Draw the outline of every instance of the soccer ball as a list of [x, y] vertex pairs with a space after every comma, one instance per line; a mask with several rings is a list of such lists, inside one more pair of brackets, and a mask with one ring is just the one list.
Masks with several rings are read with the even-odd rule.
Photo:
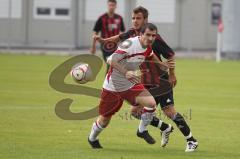
[[81, 64], [77, 64], [72, 68], [70, 73], [74, 81], [80, 84], [82, 84], [87, 83], [87, 82], [92, 80], [92, 73], [91, 69], [89, 65], [85, 63], [79, 63]]

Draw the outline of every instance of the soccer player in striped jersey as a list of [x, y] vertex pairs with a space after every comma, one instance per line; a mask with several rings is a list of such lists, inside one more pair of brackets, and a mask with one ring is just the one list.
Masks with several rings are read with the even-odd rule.
[[[101, 32], [101, 35], [99, 35], [103, 38], [109, 38], [109, 37], [117, 35], [125, 31], [125, 27], [124, 25], [123, 18], [119, 15], [115, 13], [115, 9], [117, 8], [117, 1], [115, 0], [108, 0], [107, 3], [108, 8], [108, 12], [100, 16], [96, 22], [94, 27], [93, 30], [93, 35], [98, 35], [99, 32]], [[102, 45], [101, 44], [101, 49], [104, 61], [106, 62], [107, 57], [111, 55], [114, 50], [111, 49], [113, 44], [115, 43], [108, 43], [110, 44]], [[96, 42], [93, 38], [92, 46], [90, 49], [91, 53], [94, 54], [95, 54], [96, 50]], [[107, 71], [109, 67], [109, 65], [108, 64], [107, 67]]]
[[[156, 103], [160, 105], [165, 115], [173, 121], [184, 136], [187, 142], [185, 152], [190, 152], [195, 151], [198, 145], [197, 140], [193, 136], [191, 132], [190, 128], [184, 118], [181, 114], [177, 112], [174, 106], [173, 91], [173, 87], [176, 87], [177, 81], [175, 74], [175, 59], [174, 52], [166, 43], [161, 37], [160, 35], [157, 35], [155, 40], [152, 46], [153, 51], [161, 62], [161, 56], [167, 60], [166, 63], [168, 66], [169, 70], [167, 74], [162, 71], [161, 66], [151, 59], [151, 57], [148, 57], [146, 62], [141, 65], [144, 73], [143, 74], [142, 81], [144, 85], [155, 98]], [[92, 37], [102, 43], [107, 41], [111, 41], [118, 42], [126, 39], [132, 37], [139, 35], [139, 31], [142, 26], [148, 21], [148, 10], [140, 6], [134, 9], [132, 15], [132, 23], [133, 27], [125, 33], [123, 33], [107, 39], [103, 39], [99, 37]], [[166, 128], [165, 126], [159, 129], [162, 131], [162, 138], [161, 145], [163, 148], [167, 144], [169, 139], [169, 135], [172, 130], [172, 126], [170, 125]], [[159, 125], [162, 125], [160, 120], [158, 118], [154, 117], [151, 123], [151, 125], [155, 127], [159, 127]], [[140, 112], [141, 107], [132, 107], [132, 112], [135, 116]]]

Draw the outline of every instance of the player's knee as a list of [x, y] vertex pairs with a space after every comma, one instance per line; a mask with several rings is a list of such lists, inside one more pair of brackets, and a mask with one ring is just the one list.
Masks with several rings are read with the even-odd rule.
[[176, 115], [176, 112], [174, 108], [172, 107], [174, 106], [168, 106], [163, 109], [164, 113], [167, 117], [171, 119], [175, 117], [174, 116]]
[[98, 120], [99, 123], [103, 128], [107, 127], [110, 122], [111, 118], [112, 117], [108, 117], [100, 116]]
[[156, 108], [156, 103], [154, 99], [152, 99], [148, 101], [148, 106], [146, 107], [152, 108]]
[[154, 100], [151, 104], [152, 109], [153, 108], [156, 108], [156, 102]]

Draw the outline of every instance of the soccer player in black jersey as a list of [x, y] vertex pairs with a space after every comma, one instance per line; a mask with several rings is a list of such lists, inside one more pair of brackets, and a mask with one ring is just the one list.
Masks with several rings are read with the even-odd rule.
[[[151, 59], [152, 58], [147, 59], [145, 63], [143, 63], [141, 67], [143, 74], [142, 78], [142, 82], [144, 85], [155, 98], [156, 103], [160, 104], [161, 108], [165, 115], [173, 121], [177, 126], [186, 139], [187, 144], [186, 147], [185, 152], [191, 152], [195, 151], [198, 145], [197, 140], [193, 136], [191, 132], [189, 127], [184, 118], [181, 114], [177, 112], [174, 106], [173, 91], [173, 87], [175, 87], [177, 83], [175, 72], [175, 54], [173, 50], [167, 45], [159, 34], [156, 39], [152, 46], [153, 51], [160, 61], [162, 61], [161, 56], [166, 59], [166, 63], [169, 69], [167, 73], [162, 70], [160, 65], [156, 62]], [[110, 38], [104, 39], [97, 36], [93, 37], [96, 41], [97, 40], [102, 43], [106, 42], [111, 41], [117, 42], [122, 41], [130, 37], [138, 36], [140, 28], [148, 21], [148, 10], [141, 6], [134, 9], [132, 15], [132, 25], [133, 27], [126, 32], [119, 35], [114, 36]], [[151, 123], [152, 126], [160, 128], [162, 132], [162, 140], [161, 145], [163, 148], [167, 144], [169, 139], [169, 135], [173, 130], [172, 126], [162, 122], [162, 121], [157, 118], [154, 118]], [[141, 114], [141, 107], [132, 107], [132, 115], [138, 117], [140, 112]]]

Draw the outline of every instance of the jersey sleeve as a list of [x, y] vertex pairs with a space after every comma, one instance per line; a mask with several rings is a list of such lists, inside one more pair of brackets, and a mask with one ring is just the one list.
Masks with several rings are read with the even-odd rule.
[[173, 51], [161, 37], [159, 34], [156, 38], [154, 43], [153, 44], [152, 48], [155, 54], [156, 54], [159, 58], [161, 54], [164, 58], [166, 58], [167, 59], [175, 55], [174, 51]]
[[95, 25], [93, 29], [93, 31], [95, 31], [97, 33], [101, 31], [102, 27], [102, 22], [101, 17], [99, 17], [95, 24]]
[[126, 40], [122, 42], [121, 42], [118, 47], [117, 50], [115, 50], [113, 54], [109, 57], [109, 60], [115, 60], [120, 61], [128, 56], [132, 49], [132, 41], [130, 40]]
[[112, 55], [108, 57], [108, 60], [120, 61], [125, 58], [128, 54], [126, 51], [118, 48]]

